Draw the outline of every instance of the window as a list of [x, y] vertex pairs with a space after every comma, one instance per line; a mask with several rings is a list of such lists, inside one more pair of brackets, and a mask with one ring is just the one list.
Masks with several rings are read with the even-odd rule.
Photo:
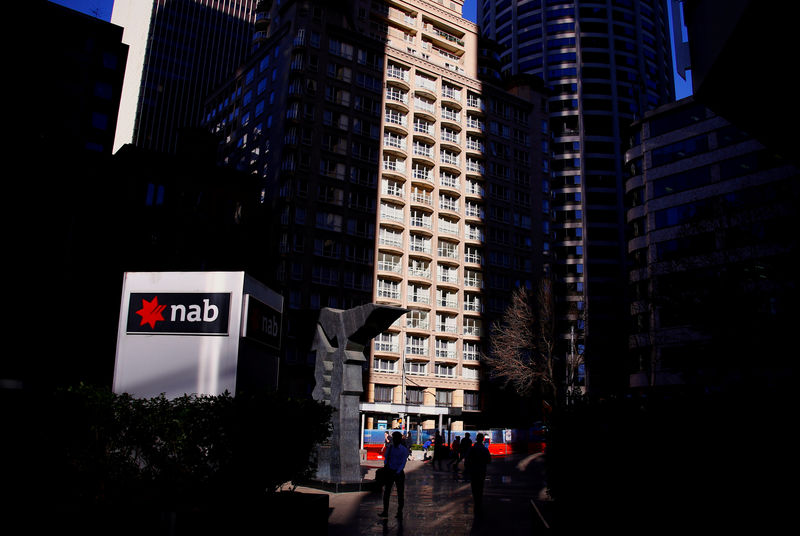
[[456, 342], [452, 340], [442, 339], [436, 339], [436, 358], [447, 359], [455, 359], [457, 355], [456, 352]]
[[428, 313], [427, 311], [415, 310], [410, 310], [406, 315], [406, 327], [414, 329], [419, 329], [426, 330], [429, 328]]
[[342, 216], [337, 214], [322, 212], [318, 212], [316, 215], [316, 228], [325, 229], [340, 232], [342, 229]]
[[428, 338], [426, 337], [411, 335], [406, 335], [406, 355], [416, 355], [423, 356], [428, 354]]
[[393, 400], [393, 386], [385, 385], [375, 385], [374, 398], [374, 402], [387, 403], [391, 403]]
[[[384, 359], [376, 358], [373, 361], [373, 370], [377, 372], [381, 372], [394, 373], [396, 370], [396, 361]], [[390, 397], [387, 401], [391, 401]]]
[[427, 367], [428, 363], [424, 362], [406, 362], [405, 370], [407, 374], [416, 375], [427, 375]]
[[419, 388], [409, 387], [406, 390], [406, 403], [413, 405], [422, 405], [424, 400], [423, 389]]
[[400, 295], [400, 286], [399, 282], [393, 281], [388, 280], [378, 279], [377, 284], [378, 282], [377, 294], [379, 298], [399, 299]]
[[468, 410], [479, 410], [479, 393], [476, 391], [464, 391], [464, 402], [463, 409]]
[[436, 396], [436, 406], [441, 407], [448, 407], [452, 406], [452, 399], [453, 391], [451, 390], [437, 389]]
[[374, 338], [374, 346], [376, 352], [388, 352], [399, 353], [398, 335], [396, 334], [383, 332]]

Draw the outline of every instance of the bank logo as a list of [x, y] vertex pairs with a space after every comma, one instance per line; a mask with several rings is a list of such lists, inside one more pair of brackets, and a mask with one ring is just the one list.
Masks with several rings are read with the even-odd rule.
[[135, 313], [141, 317], [140, 327], [146, 324], [149, 324], [152, 329], [155, 329], [156, 322], [164, 320], [162, 313], [166, 306], [167, 305], [159, 305], [157, 296], [155, 296], [152, 301], [148, 302], [146, 299], [142, 299], [142, 308]]
[[130, 293], [127, 332], [133, 334], [176, 334], [199, 335], [227, 335], [230, 306], [230, 293]]

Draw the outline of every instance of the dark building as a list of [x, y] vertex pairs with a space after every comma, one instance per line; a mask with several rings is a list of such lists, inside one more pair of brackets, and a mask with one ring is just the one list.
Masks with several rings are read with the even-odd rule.
[[[2, 361], [0, 380], [13, 387], [73, 380], [92, 368], [86, 355], [93, 339], [107, 337], [110, 343], [108, 359], [113, 363], [114, 328], [104, 334], [93, 325], [106, 311], [86, 310], [86, 314], [76, 313], [72, 304], [85, 300], [91, 304], [96, 296], [83, 283], [94, 277], [106, 277], [94, 262], [102, 259], [112, 234], [88, 244], [79, 220], [100, 226], [112, 208], [108, 201], [118, 197], [101, 195], [113, 181], [108, 172], [128, 47], [121, 42], [122, 28], [49, 2], [35, 1], [18, 8], [26, 12], [15, 19], [22, 27], [21, 35], [37, 35], [22, 51], [9, 54], [13, 73], [26, 83], [10, 113], [20, 132], [4, 144], [5, 161], [18, 163], [7, 182], [6, 199], [10, 202], [3, 214], [10, 245], [6, 272], [10, 282], [7, 299], [14, 303], [18, 321], [16, 328], [23, 350], [14, 352]], [[85, 344], [70, 345], [80, 333]]]
[[[682, 2], [688, 37], [693, 90], [696, 100], [728, 120], [746, 130], [764, 144], [774, 148], [799, 164], [796, 147], [798, 139], [796, 126], [800, 120], [800, 102], [795, 98], [797, 83], [788, 71], [787, 59], [796, 57], [800, 48], [794, 34], [794, 23], [800, 15], [800, 7], [794, 2], [783, 3], [777, 11], [772, 4], [750, 0], [687, 0]], [[767, 110], [780, 110], [769, 114]]]
[[80, 158], [89, 153], [111, 155], [128, 49], [122, 41], [122, 28], [76, 11], [42, 0], [32, 2], [36, 16], [27, 15], [35, 22], [35, 31], [39, 35], [30, 51], [16, 61], [23, 61], [23, 72], [30, 74], [27, 99], [36, 104], [28, 110], [32, 115], [26, 116], [23, 128], [32, 128], [34, 137], [24, 137], [24, 143], [37, 147], [45, 155], [54, 150], [73, 158]]
[[800, 198], [800, 172], [789, 160], [752, 138], [747, 132], [706, 109], [691, 97], [653, 111], [636, 123], [635, 144], [625, 155], [630, 175], [626, 182], [627, 220], [629, 231], [628, 251], [631, 263], [631, 326], [629, 370], [632, 388], [687, 389], [696, 393], [752, 384], [755, 393], [758, 382], [778, 379], [793, 367], [785, 351], [797, 297], [797, 279], [793, 261], [797, 256], [797, 205]]
[[559, 283], [562, 353], [565, 359], [573, 347], [586, 358], [588, 389], [598, 396], [624, 390], [628, 381], [624, 373], [626, 306], [626, 289], [623, 153], [627, 148], [628, 126], [647, 111], [674, 100], [667, 4], [664, 0], [563, 1], [543, 0], [514, 1], [488, 0], [479, 3], [478, 21], [483, 35], [499, 42], [503, 74], [528, 73], [542, 78], [550, 92], [548, 101], [550, 140], [550, 190], [549, 209], [552, 213], [552, 247], [554, 277]]
[[139, 147], [174, 154], [178, 146], [178, 137], [182, 129], [197, 127], [202, 119], [203, 99], [228, 78], [246, 58], [254, 36], [256, 0], [221, 1], [211, 0], [115, 0], [111, 21], [125, 29], [123, 39], [130, 47], [114, 149], [130, 143]]

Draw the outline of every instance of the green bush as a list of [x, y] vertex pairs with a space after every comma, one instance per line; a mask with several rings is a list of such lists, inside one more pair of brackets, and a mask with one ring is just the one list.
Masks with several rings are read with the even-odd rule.
[[276, 393], [262, 393], [246, 395], [190, 396], [168, 399], [164, 396], [142, 399], [82, 385], [56, 393], [48, 425], [41, 427], [42, 440], [53, 447], [54, 475], [60, 496], [73, 503], [101, 505], [135, 502], [198, 506], [212, 502], [249, 500], [273, 491], [283, 483], [308, 478], [316, 470], [311, 456], [315, 446], [330, 435], [331, 408], [312, 400], [290, 398]]

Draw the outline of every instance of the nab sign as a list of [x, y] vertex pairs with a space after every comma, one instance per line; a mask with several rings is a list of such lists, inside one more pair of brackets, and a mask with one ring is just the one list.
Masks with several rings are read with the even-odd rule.
[[158, 292], [154, 293], [130, 293], [126, 332], [130, 334], [155, 334], [220, 335], [228, 335], [231, 297], [230, 293], [183, 293]]
[[153, 397], [163, 394], [170, 398], [191, 394], [216, 395], [250, 389], [277, 388], [279, 348], [283, 297], [243, 272], [217, 271], [191, 272], [125, 272], [120, 305], [113, 387], [114, 392], [131, 394], [136, 397]]
[[249, 295], [245, 295], [245, 308], [246, 316], [243, 326], [243, 336], [257, 341], [274, 349], [280, 349], [282, 316], [281, 312]]

